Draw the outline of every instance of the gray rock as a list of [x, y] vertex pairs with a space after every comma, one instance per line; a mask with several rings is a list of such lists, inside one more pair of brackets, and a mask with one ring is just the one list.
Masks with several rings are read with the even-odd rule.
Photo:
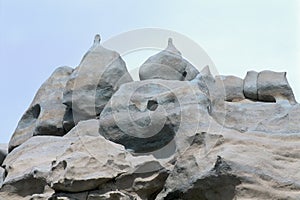
[[92, 136], [96, 137], [100, 135], [99, 130], [99, 120], [94, 119], [90, 119], [92, 120], [81, 121], [73, 128], [63, 137], [68, 138], [76, 138], [84, 136]]
[[[225, 101], [232, 101], [230, 102], [240, 101], [244, 99], [245, 99], [243, 92], [243, 80], [240, 78], [233, 76], [216, 76], [216, 78], [215, 78], [219, 89], [222, 90], [224, 87], [225, 93]], [[222, 94], [221, 90], [218, 94]]]
[[88, 196], [87, 200], [136, 200], [137, 198], [137, 197], [122, 191], [110, 191], [104, 194], [90, 193]]
[[85, 192], [74, 193], [58, 192], [52, 195], [50, 199], [49, 197], [49, 200], [87, 200], [89, 193], [89, 191], [85, 191]]
[[286, 72], [275, 72], [266, 70], [258, 73], [254, 71], [249, 71], [246, 76], [244, 80], [244, 91], [245, 97], [252, 100], [266, 102], [282, 102], [287, 101], [291, 104], [295, 104], [297, 103], [294, 96], [293, 92], [286, 78]]
[[1, 166], [8, 152], [8, 144], [0, 144], [0, 166]]
[[33, 194], [40, 194], [44, 193], [45, 186], [47, 185], [46, 180], [51, 168], [51, 164], [54, 159], [59, 155], [67, 149], [74, 139], [68, 138], [59, 137], [51, 136], [36, 136], [31, 138], [8, 154], [8, 155], [2, 164], [7, 172], [7, 175], [3, 184], [1, 191], [5, 192], [14, 193], [22, 197], [29, 196]]
[[[206, 94], [209, 98], [211, 102], [211, 106], [210, 111], [213, 109], [214, 105], [216, 105], [220, 106], [220, 105], [224, 106], [224, 102], [226, 99], [226, 89], [224, 83], [220, 77], [216, 76], [215, 78], [210, 71], [209, 66], [205, 66], [197, 76], [191, 82], [197, 83], [200, 90]], [[231, 94], [230, 92], [229, 83], [228, 86], [228, 93]], [[226, 76], [222, 76], [224, 80]]]
[[[209, 126], [210, 120], [208, 113], [208, 108], [210, 104], [208, 97], [199, 89], [197, 84], [185, 81], [155, 80], [148, 80], [123, 84], [117, 92], [113, 96], [100, 115], [100, 133], [106, 138], [117, 143], [124, 145], [127, 149], [131, 149], [136, 153], [145, 153], [154, 152], [165, 147], [172, 143], [172, 141], [176, 141], [175, 147], [180, 150], [184, 143], [188, 144], [186, 140], [201, 126]], [[177, 137], [182, 139], [173, 139]]]
[[267, 71], [263, 71], [258, 74], [257, 82], [257, 86], [258, 100], [268, 102], [276, 102], [284, 100], [288, 100], [291, 104], [295, 104], [296, 102], [293, 92], [286, 78], [286, 72], [277, 72], [269, 71], [265, 70]]
[[176, 48], [173, 44], [171, 38], [169, 38], [167, 48], [159, 53], [150, 57], [140, 66], [139, 73], [140, 80], [153, 79], [177, 80], [191, 80], [200, 72], [186, 60], [182, 58], [181, 54]]
[[[298, 167], [300, 163], [298, 151], [299, 147], [299, 135], [273, 135], [261, 133], [244, 134], [228, 129], [224, 128], [222, 134], [223, 135], [202, 133], [195, 136], [194, 142], [190, 147], [177, 161], [174, 169], [168, 178], [164, 188], [156, 199], [187, 199], [191, 200], [196, 199], [298, 199], [300, 189]], [[286, 173], [282, 173], [283, 168]]]
[[245, 97], [249, 99], [258, 100], [257, 86], [258, 72], [254, 71], [248, 71], [245, 78], [244, 79], [244, 83], [243, 88]]
[[2, 187], [5, 177], [5, 169], [1, 167], [0, 168], [0, 189]]
[[65, 134], [62, 124], [65, 113], [66, 106], [62, 104], [62, 100], [63, 92], [64, 88], [70, 74], [72, 73], [73, 69], [69, 67], [61, 67], [56, 69], [53, 73], [40, 88], [37, 93], [34, 99], [29, 108], [22, 117], [13, 135], [10, 140], [9, 145], [9, 152], [33, 136], [38, 135], [50, 135], [61, 136]]
[[[210, 157], [202, 157], [203, 148], [207, 149], [216, 147], [224, 143], [224, 137], [217, 135], [208, 135], [205, 133], [200, 134], [196, 134], [192, 145], [177, 161], [174, 169], [168, 178], [164, 188], [156, 199], [163, 199], [167, 200], [176, 199], [190, 200], [207, 199], [217, 199], [231, 200], [235, 195], [235, 187], [241, 183], [238, 177], [231, 173], [231, 168], [219, 155], [214, 159]], [[201, 160], [198, 158], [201, 157]]]
[[64, 93], [63, 101], [67, 108], [68, 112], [65, 117], [64, 122], [64, 126], [68, 131], [81, 120], [92, 119], [99, 115], [106, 104], [114, 92], [118, 89], [121, 84], [132, 81], [131, 77], [127, 70], [125, 63], [117, 52], [106, 49], [100, 45], [100, 36], [96, 34], [93, 46], [89, 50], [84, 56], [79, 66], [75, 69], [67, 83]]
[[300, 132], [299, 119], [300, 121], [300, 105], [298, 104], [292, 105], [288, 103], [284, 104], [273, 103], [255, 102], [247, 100], [239, 102], [225, 102], [224, 106], [215, 105], [212, 114], [213, 118], [221, 125], [225, 127], [237, 130], [241, 132], [252, 131], [260, 131], [268, 133], [296, 133]]
[[52, 162], [51, 172], [47, 179], [48, 184], [56, 191], [75, 192], [81, 192], [96, 189], [102, 185], [124, 173], [142, 173], [153, 166], [162, 168], [159, 162], [152, 156], [145, 156], [133, 157], [130, 153], [126, 151], [124, 147], [107, 140], [100, 135], [97, 137], [85, 135], [83, 136], [79, 136], [68, 148], [63, 151], [61, 155], [56, 157], [56, 161]]

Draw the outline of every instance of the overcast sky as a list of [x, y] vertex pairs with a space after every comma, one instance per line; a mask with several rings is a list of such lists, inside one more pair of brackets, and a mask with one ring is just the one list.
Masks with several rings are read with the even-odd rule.
[[57, 67], [67, 65], [75, 68], [91, 45], [95, 34], [100, 33], [104, 41], [123, 32], [146, 27], [153, 27], [172, 30], [182, 34], [197, 42], [206, 52], [213, 61], [220, 74], [230, 74], [244, 78], [247, 71], [252, 70], [258, 71], [267, 69], [277, 71], [286, 71], [290, 83], [299, 102], [300, 98], [300, 36], [299, 0], [217, 0], [163, 1], [156, 0], [148, 1], [85, 0], [80, 1], [72, 0], [29, 0], [25, 1], [7, 0], [0, 0], [0, 52], [1, 68], [0, 89], [1, 93], [0, 104], [0, 143], [7, 143], [23, 113], [27, 109], [40, 85], [44, 82]]

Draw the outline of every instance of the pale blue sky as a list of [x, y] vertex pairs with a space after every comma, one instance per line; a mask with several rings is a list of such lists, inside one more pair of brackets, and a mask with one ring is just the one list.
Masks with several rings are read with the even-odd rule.
[[299, 102], [300, 98], [300, 37], [299, 0], [230, 0], [158, 1], [130, 1], [120, 1], [112, 0], [108, 1], [94, 0], [79, 1], [73, 0], [35, 0], [20, 1], [12, 0], [0, 0], [0, 52], [1, 68], [0, 89], [1, 93], [0, 104], [2, 113], [0, 117], [0, 143], [7, 143], [23, 113], [27, 109], [40, 85], [46, 80], [56, 67], [65, 65], [74, 67], [78, 65], [83, 55], [91, 45], [95, 34], [99, 32], [104, 40], [126, 31], [147, 27], [153, 27], [173, 30], [182, 34], [197, 42], [208, 54], [214, 62], [220, 74], [232, 74], [243, 78], [248, 70], [254, 70], [259, 71], [265, 69], [288, 72], [288, 79]]

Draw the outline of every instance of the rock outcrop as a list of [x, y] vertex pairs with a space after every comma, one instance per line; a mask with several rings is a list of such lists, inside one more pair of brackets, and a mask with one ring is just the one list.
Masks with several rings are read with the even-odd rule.
[[142, 64], [140, 68], [139, 73], [140, 80], [153, 79], [175, 80], [179, 80], [181, 81], [186, 80], [188, 81], [193, 79], [199, 72], [194, 66], [182, 57], [180, 52], [176, 48], [173, 44], [172, 38], [169, 38], [167, 48], [157, 54], [152, 56]]
[[132, 79], [126, 68], [126, 64], [117, 52], [106, 49], [100, 43], [100, 36], [96, 34], [93, 45], [85, 55], [84, 55], [80, 64], [71, 75], [64, 90], [63, 102], [67, 107], [67, 111], [64, 121], [64, 126], [66, 130], [70, 130], [77, 123], [82, 120], [92, 119], [99, 116], [106, 103], [107, 103], [112, 95], [118, 88], [121, 84], [132, 81]]
[[294, 95], [286, 77], [286, 72], [275, 72], [266, 70], [258, 73], [254, 71], [249, 71], [246, 76], [244, 80], [244, 93], [246, 97], [253, 100], [267, 102], [279, 102], [285, 100], [292, 104], [296, 104], [296, 101]]
[[[198, 85], [188, 82], [164, 80], [144, 80], [146, 81], [135, 82], [124, 84], [121, 87], [113, 96], [104, 109], [100, 116], [100, 133], [107, 139], [122, 144], [127, 148], [139, 153], [154, 151], [160, 149], [173, 141], [175, 137], [181, 137], [181, 140], [175, 139], [178, 142], [183, 142], [195, 133], [198, 129], [199, 123], [208, 124], [210, 119], [208, 112], [210, 102], [205, 93], [198, 89]], [[180, 144], [176, 144], [178, 149]]]
[[65, 134], [62, 124], [65, 113], [66, 106], [62, 104], [63, 93], [68, 79], [73, 70], [72, 68], [68, 67], [60, 67], [55, 70], [45, 83], [41, 86], [29, 108], [22, 117], [13, 135], [10, 140], [9, 145], [9, 151], [11, 151], [16, 147], [20, 145], [33, 136], [38, 135], [52, 135], [61, 136]]
[[0, 144], [0, 166], [2, 164], [8, 152], [7, 153], [8, 147], [8, 145], [6, 144]]
[[249, 71], [244, 79], [233, 76], [213, 76], [207, 66], [200, 72], [184, 59], [170, 41], [167, 49], [150, 58], [141, 66], [140, 73], [141, 81], [132, 81], [124, 62], [118, 53], [104, 48], [99, 44], [101, 38], [97, 35], [93, 46], [83, 58], [79, 66], [74, 70], [68, 67], [58, 68], [38, 91], [34, 100], [20, 121], [9, 145], [0, 145], [0, 199], [27, 200], [97, 200], [101, 199], [122, 200], [171, 200], [175, 199], [188, 200], [277, 199], [300, 200], [300, 106], [296, 101], [286, 78], [286, 73], [267, 71], [258, 72]]

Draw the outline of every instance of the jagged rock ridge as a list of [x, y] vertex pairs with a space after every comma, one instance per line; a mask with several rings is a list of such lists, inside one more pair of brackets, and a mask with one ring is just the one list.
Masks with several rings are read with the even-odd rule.
[[214, 199], [300, 199], [300, 124], [300, 108], [287, 81], [285, 72], [261, 71], [263, 72], [248, 71], [244, 79], [233, 76], [212, 76], [208, 66], [199, 71], [181, 56], [180, 52], [169, 38], [167, 49], [149, 58], [140, 68], [140, 81], [133, 81], [128, 72], [124, 61], [118, 53], [104, 48], [100, 43], [100, 36], [96, 35], [93, 45], [76, 68], [61, 67], [56, 70], [38, 91], [32, 103], [21, 119], [8, 145], [0, 145], [0, 199], [50, 199], [54, 200], [137, 199]]

